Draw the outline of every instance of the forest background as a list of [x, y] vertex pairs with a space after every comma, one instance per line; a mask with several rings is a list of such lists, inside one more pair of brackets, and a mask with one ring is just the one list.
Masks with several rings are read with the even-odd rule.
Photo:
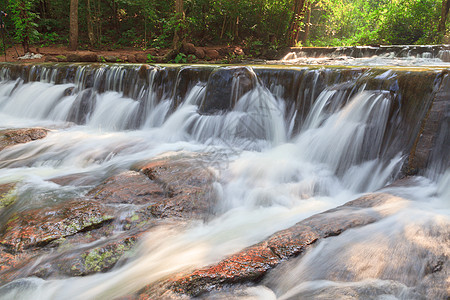
[[151, 48], [177, 48], [181, 42], [189, 42], [199, 46], [218, 45], [240, 45], [256, 56], [260, 53], [262, 48], [277, 49], [287, 46], [339, 46], [397, 44], [429, 44], [448, 43], [448, 16], [450, 5], [450, 0], [69, 0], [0, 0], [0, 8], [8, 15], [2, 18], [8, 32], [2, 31], [3, 35], [9, 33], [10, 38], [23, 45], [25, 50], [30, 44], [45, 46], [52, 44], [70, 45], [73, 49], [107, 49], [134, 47], [144, 50]]

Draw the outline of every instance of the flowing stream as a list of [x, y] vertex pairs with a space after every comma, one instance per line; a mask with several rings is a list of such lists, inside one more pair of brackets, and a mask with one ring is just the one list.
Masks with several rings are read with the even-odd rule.
[[[297, 94], [294, 102], [276, 68], [274, 81], [269, 81], [263, 70], [248, 67], [251, 88], [238, 90], [244, 84], [233, 77], [230, 108], [214, 113], [200, 113], [212, 82], [193, 77], [181, 95], [175, 91], [180, 80], [168, 83], [158, 78], [165, 68], [148, 69], [144, 82], [133, 77], [140, 69], [105, 65], [95, 69], [79, 65], [72, 79], [59, 80], [59, 68], [42, 67], [31, 70], [27, 78], [12, 75], [7, 67], [2, 70], [0, 86], [0, 128], [44, 127], [51, 130], [46, 138], [7, 148], [0, 152], [0, 183], [20, 181], [17, 190], [19, 202], [15, 206], [16, 212], [42, 207], [82, 196], [105, 179], [136, 164], [161, 156], [207, 154], [209, 158], [207, 167], [213, 169], [217, 177], [214, 187], [218, 199], [212, 216], [206, 221], [192, 221], [177, 225], [160, 226], [150, 231], [134, 250], [132, 258], [108, 272], [78, 278], [40, 279], [34, 277], [16, 280], [0, 287], [0, 299], [111, 299], [129, 295], [149, 284], [157, 282], [175, 273], [208, 265], [255, 243], [310, 216], [341, 205], [364, 194], [382, 191], [403, 200], [385, 209], [387, 217], [373, 224], [353, 229], [321, 241], [305, 254], [272, 271], [257, 285], [217, 293], [217, 299], [235, 298], [250, 299], [421, 299], [445, 296], [433, 291], [434, 284], [425, 274], [428, 260], [440, 256], [447, 276], [450, 251], [450, 171], [447, 166], [449, 149], [443, 143], [438, 155], [439, 167], [430, 166], [405, 185], [389, 185], [399, 178], [413, 140], [400, 124], [405, 118], [392, 89], [371, 87], [364, 79], [367, 74], [359, 71], [349, 77], [320, 82], [323, 70], [307, 69], [310, 80]], [[74, 185], [60, 186], [49, 179], [70, 175], [80, 176]], [[388, 81], [396, 76], [382, 71], [375, 79]], [[449, 291], [449, 276], [442, 284]], [[412, 120], [410, 124], [420, 127], [420, 120]]]

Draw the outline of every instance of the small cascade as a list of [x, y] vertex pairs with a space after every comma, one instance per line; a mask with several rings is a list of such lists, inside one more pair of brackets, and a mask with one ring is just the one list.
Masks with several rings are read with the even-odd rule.
[[365, 46], [343, 47], [335, 47], [319, 48], [311, 47], [291, 48], [292, 51], [287, 53], [281, 58], [281, 62], [285, 64], [317, 64], [362, 65], [433, 65], [441, 65], [449, 62], [448, 52], [450, 51], [448, 45], [425, 45], [421, 46], [417, 45], [399, 45], [397, 46]]

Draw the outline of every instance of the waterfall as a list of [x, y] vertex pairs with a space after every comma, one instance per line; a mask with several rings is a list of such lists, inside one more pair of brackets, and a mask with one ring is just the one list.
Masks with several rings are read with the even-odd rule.
[[[433, 69], [410, 75], [411, 71], [362, 68], [334, 68], [218, 67], [111, 66], [107, 65], [35, 66], [18, 71], [5, 65], [0, 71], [0, 128], [44, 127], [50, 130], [46, 138], [8, 147], [0, 151], [0, 183], [18, 182], [16, 189], [19, 200], [8, 210], [0, 211], [0, 217], [81, 197], [104, 180], [144, 162], [167, 155], [200, 157], [218, 178], [213, 186], [217, 199], [209, 219], [167, 223], [149, 231], [133, 251], [133, 256], [108, 272], [81, 277], [41, 279], [33, 277], [14, 280], [0, 286], [0, 299], [109, 299], [128, 296], [149, 284], [156, 284], [176, 273], [212, 264], [229, 255], [261, 241], [276, 232], [323, 211], [336, 208], [364, 194], [383, 192], [399, 202], [373, 209], [370, 213], [388, 216], [379, 222], [353, 229], [320, 242], [305, 254], [276, 269], [251, 288], [241, 286], [222, 293], [225, 298], [238, 295], [285, 299], [319, 297], [340, 297], [347, 292], [356, 297], [380, 297], [419, 298], [428, 292], [438, 297], [440, 292], [429, 288], [425, 263], [413, 261], [422, 255], [432, 260], [449, 249], [439, 250], [447, 242], [449, 218], [448, 159], [445, 155], [448, 131], [444, 124], [437, 134], [435, 150], [413, 183], [396, 186], [414, 150], [418, 152], [419, 136], [426, 136], [426, 122], [444, 76]], [[52, 179], [66, 176], [77, 177], [76, 184], [65, 186], [54, 183]]]

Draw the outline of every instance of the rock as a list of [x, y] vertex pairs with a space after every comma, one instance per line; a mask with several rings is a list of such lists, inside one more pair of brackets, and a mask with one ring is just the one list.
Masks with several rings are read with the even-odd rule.
[[[125, 255], [150, 228], [162, 224], [175, 224], [187, 218], [204, 218], [210, 211], [210, 207], [214, 200], [211, 195], [211, 185], [214, 179], [213, 173], [206, 168], [194, 157], [177, 157], [155, 160], [137, 165], [134, 171], [125, 171], [109, 178], [88, 193], [85, 199], [77, 199], [64, 202], [53, 207], [29, 210], [10, 216], [0, 236], [0, 282], [6, 282], [23, 277], [34, 276], [45, 278], [57, 278], [63, 276], [82, 276], [110, 270], [121, 260], [127, 260]], [[84, 176], [75, 176], [53, 179], [62, 184], [75, 182]], [[15, 187], [11, 185], [0, 185], [0, 195]], [[126, 215], [121, 210], [127, 205]]]
[[245, 54], [242, 48], [238, 47], [235, 47], [234, 51], [233, 52], [235, 55], [240, 56], [244, 56]]
[[17, 144], [26, 143], [36, 140], [44, 138], [47, 136], [48, 130], [41, 128], [29, 128], [27, 129], [14, 129], [0, 130], [0, 151], [7, 147], [12, 146]]
[[194, 55], [198, 58], [200, 59], [204, 59], [206, 55], [204, 50], [201, 48], [196, 48]]
[[191, 296], [197, 296], [205, 292], [230, 284], [241, 284], [258, 281], [270, 270], [277, 266], [283, 261], [301, 254], [314, 243], [321, 239], [337, 235], [348, 229], [366, 225], [379, 220], [383, 216], [370, 209], [371, 205], [380, 206], [398, 200], [387, 194], [372, 194], [360, 198], [340, 207], [310, 217], [285, 230], [279, 231], [264, 241], [241, 251], [229, 257], [214, 265], [200, 269], [188, 274], [180, 275], [169, 280], [168, 286], [174, 292]]
[[[257, 78], [252, 71], [246, 67], [227, 67], [225, 68], [219, 68], [210, 75], [206, 89], [206, 94], [205, 99], [200, 108], [200, 113], [205, 114], [210, 114], [226, 110], [230, 110], [234, 107], [235, 103], [241, 96], [255, 87]], [[233, 95], [233, 84], [237, 85]]]
[[137, 61], [135, 56], [133, 55], [127, 55], [127, 61], [130, 63], [136, 63]]
[[147, 79], [148, 70], [152, 69], [151, 68], [150, 65], [145, 64], [141, 66], [139, 70], [139, 74], [140, 78], [141, 78], [145, 80]]
[[81, 55], [81, 61], [86, 62], [97, 62], [98, 60], [98, 58], [96, 54], [94, 53], [88, 53], [90, 54]]
[[77, 54], [71, 53], [67, 55], [66, 60], [66, 61], [71, 62], [81, 62], [82, 60], [81, 56]]
[[[172, 160], [158, 160], [136, 167], [136, 171], [126, 171], [110, 178], [102, 184], [88, 193], [88, 196], [103, 203], [145, 205], [137, 211], [135, 217], [137, 222], [141, 223], [156, 218], [202, 218], [208, 214], [215, 200], [212, 191], [212, 185], [214, 178], [212, 172], [200, 165], [195, 165], [195, 160], [189, 159], [176, 159]], [[133, 226], [137, 224], [134, 222], [129, 223]]]
[[1, 215], [3, 209], [8, 206], [15, 202], [16, 198], [15, 188], [15, 184], [13, 183], [8, 183], [6, 184], [0, 184], [0, 213]]
[[87, 196], [104, 203], [112, 204], [134, 204], [138, 205], [156, 203], [154, 202], [162, 201], [166, 193], [160, 185], [150, 180], [148, 177], [141, 173], [133, 171], [125, 171], [108, 179], [100, 185], [89, 192]]
[[117, 60], [120, 59], [116, 56], [108, 55], [109, 56], [105, 56], [103, 57], [106, 62], [114, 63], [119, 61]]
[[58, 58], [57, 58], [53, 56], [45, 56], [45, 62], [59, 62]]
[[111, 215], [112, 211], [100, 203], [92, 201], [73, 200], [66, 202], [54, 207], [43, 209], [32, 210], [12, 215], [6, 224], [6, 228], [4, 232], [0, 237], [0, 244], [11, 253], [17, 253], [31, 248], [44, 246], [55, 240], [59, 239], [100, 226], [106, 222], [111, 221], [114, 217]]
[[413, 175], [418, 172], [426, 169], [431, 164], [435, 164], [435, 171], [440, 170], [444, 173], [446, 169], [450, 167], [450, 162], [448, 159], [448, 154], [442, 153], [441, 149], [449, 149], [450, 145], [450, 131], [447, 129], [450, 122], [449, 112], [450, 106], [450, 75], [445, 70], [441, 75], [441, 83], [439, 88], [435, 94], [433, 100], [432, 105], [422, 122], [420, 130], [413, 148], [411, 151], [408, 162], [403, 170], [406, 175]]
[[218, 51], [213, 49], [205, 49], [205, 56], [206, 58], [211, 60], [215, 60], [220, 58], [220, 55]]
[[141, 63], [146, 63], [147, 61], [147, 54], [143, 53], [137, 53], [139, 54], [135, 54], [136, 62]]
[[141, 237], [142, 233], [141, 234], [132, 236], [122, 236], [102, 245], [91, 248], [87, 250], [77, 249], [55, 259], [48, 260], [37, 265], [31, 274], [38, 277], [45, 278], [59, 276], [85, 276], [101, 272], [106, 272], [113, 268], [121, 258], [129, 252], [135, 245], [139, 237]]
[[195, 54], [195, 53], [197, 49], [194, 45], [195, 44], [189, 43], [183, 43], [182, 47], [183, 53], [188, 54]]

